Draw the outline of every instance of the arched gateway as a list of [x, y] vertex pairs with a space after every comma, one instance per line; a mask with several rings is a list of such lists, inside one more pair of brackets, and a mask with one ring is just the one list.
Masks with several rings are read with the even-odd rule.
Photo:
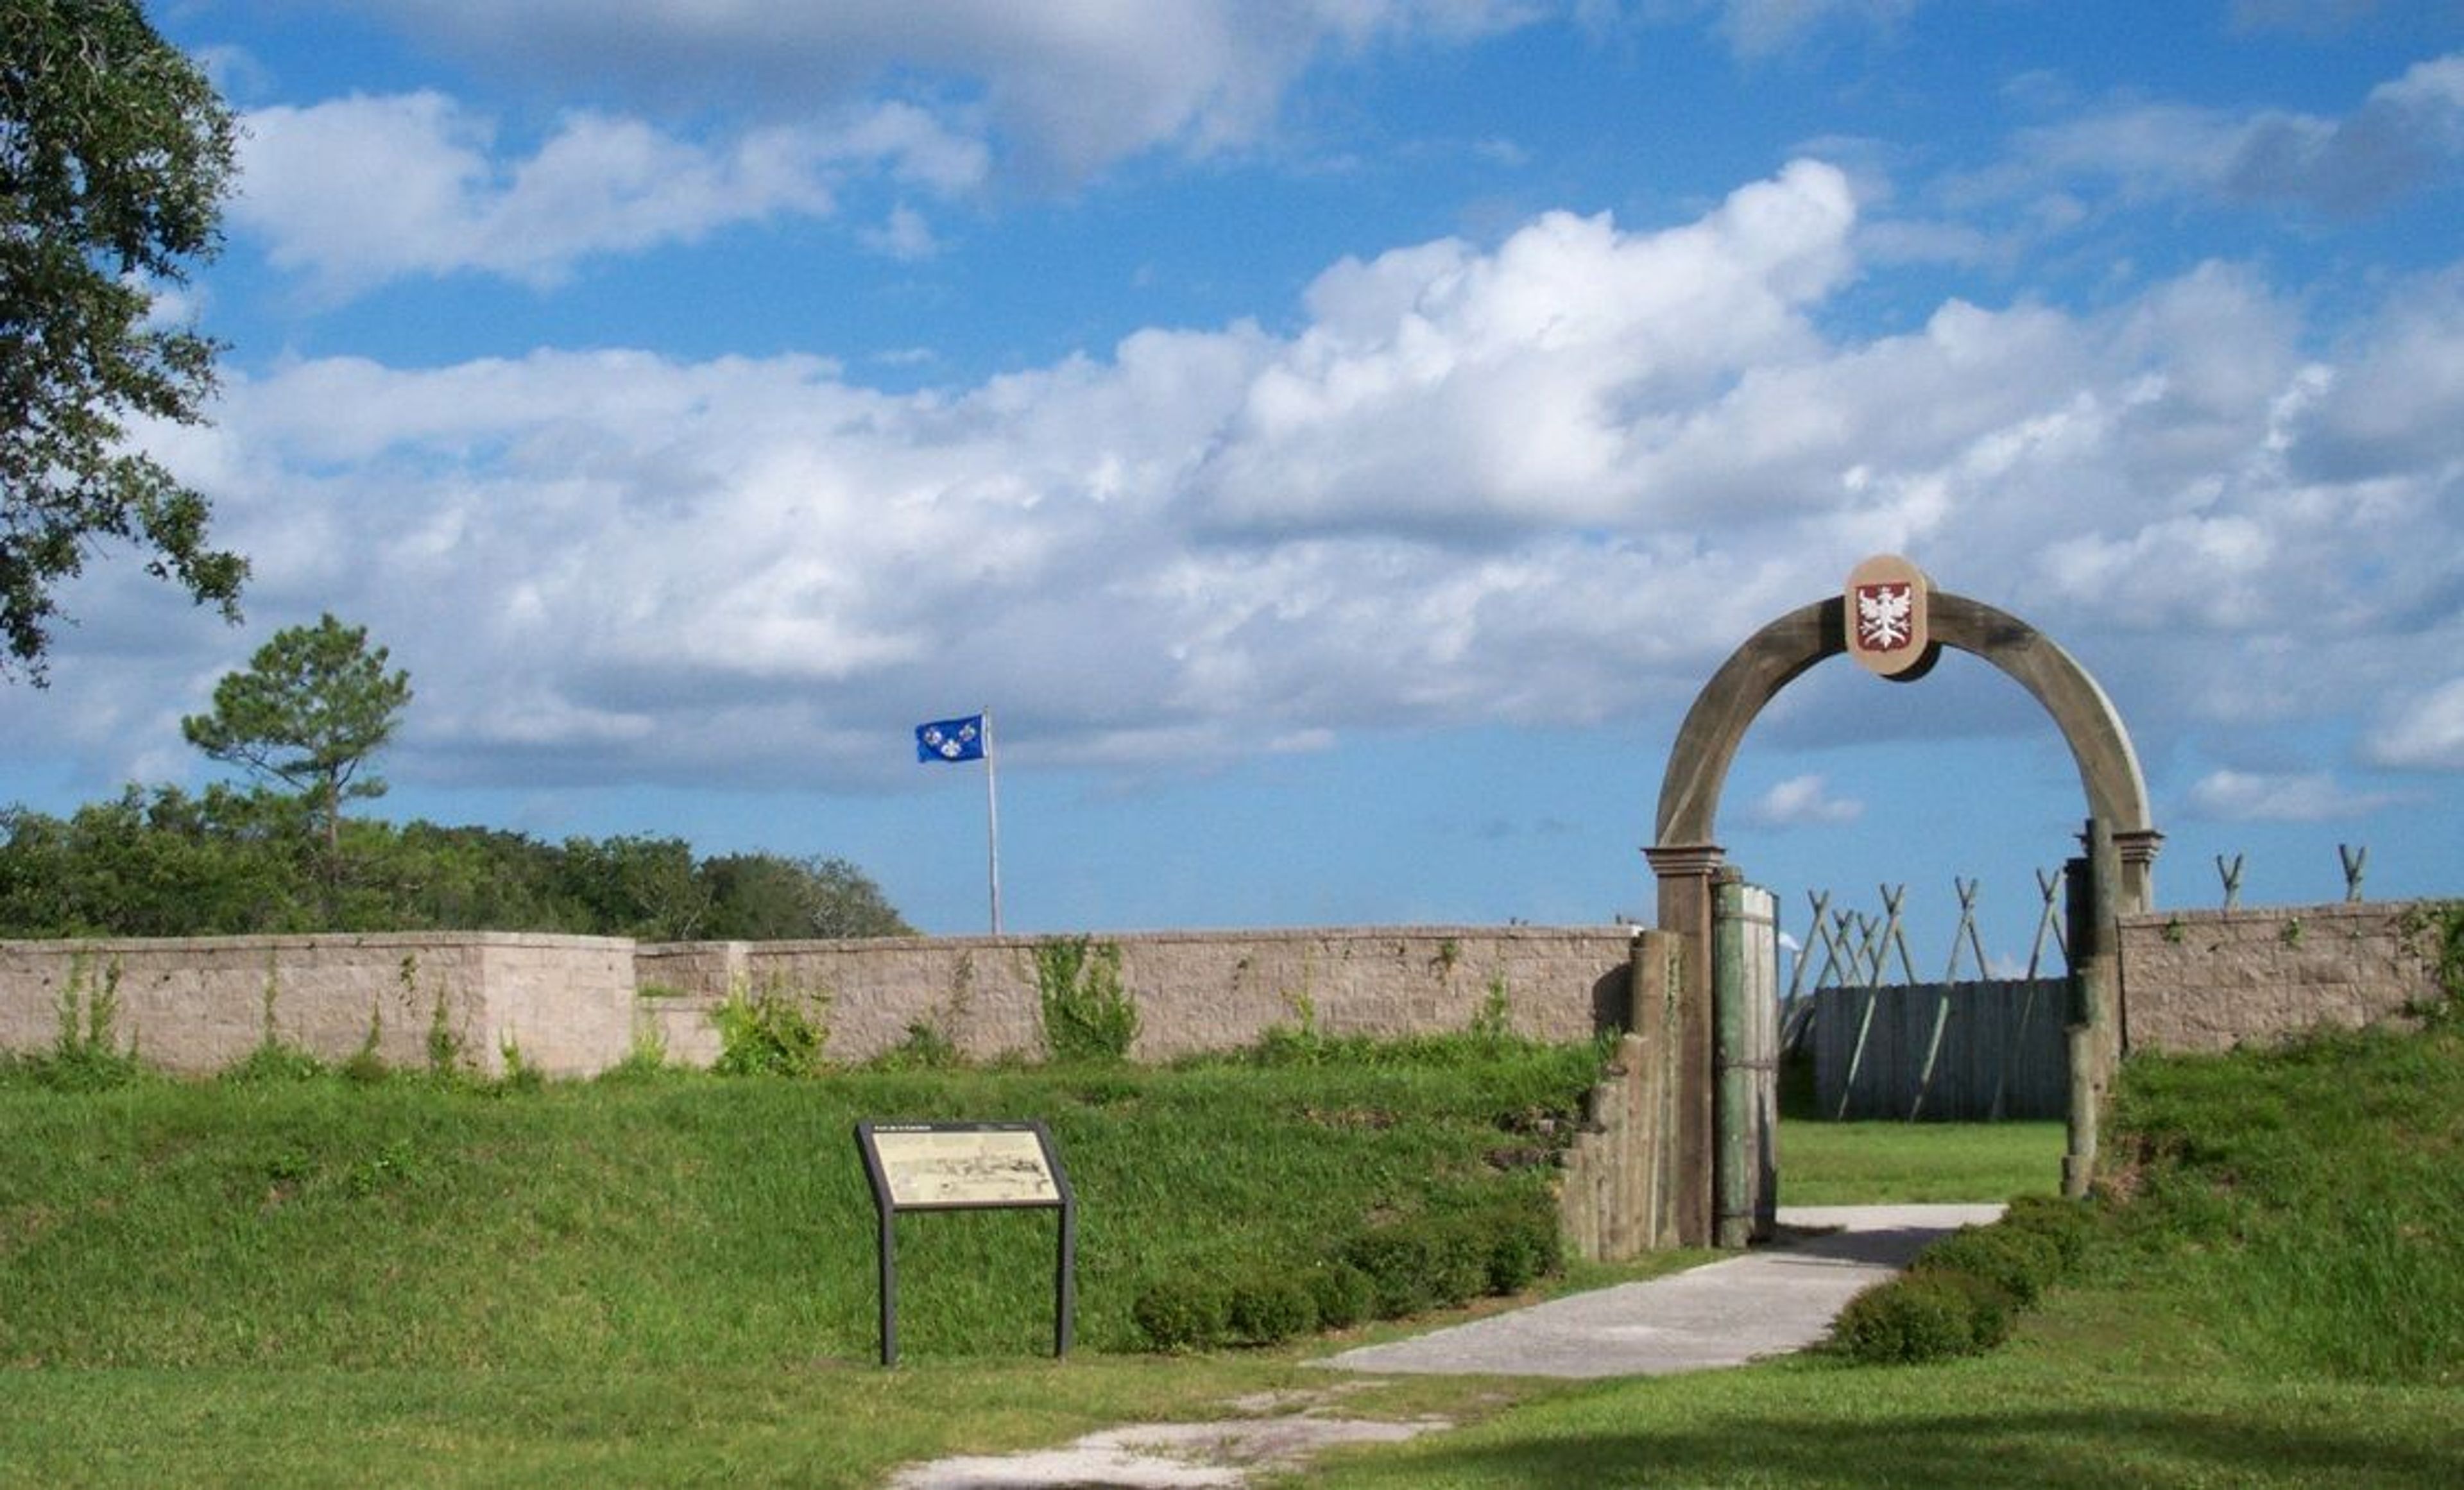
[[1936, 589], [1907, 561], [1887, 555], [1859, 565], [1843, 593], [1804, 605], [1769, 624], [1737, 649], [1705, 686], [1680, 728], [1663, 778], [1649, 860], [1659, 883], [1658, 922], [1675, 955], [1659, 981], [1666, 1002], [1658, 1019], [1679, 1078], [1670, 1169], [1696, 1178], [1669, 1194], [1668, 1232], [1683, 1244], [1740, 1245], [1768, 1225], [1772, 1196], [1770, 1167], [1770, 1049], [1748, 1049], [1770, 1022], [1752, 1018], [1753, 998], [1719, 945], [1725, 902], [1733, 917], [1741, 882], [1714, 837], [1721, 789], [1748, 729], [1778, 691], [1816, 664], [1845, 653], [1888, 679], [1911, 682], [1927, 672], [1943, 646], [1975, 654], [2021, 684], [2054, 717], [2077, 764], [2088, 810], [2087, 851], [2072, 880], [2071, 1136], [2065, 1188], [2081, 1189], [2095, 1150], [2095, 1103], [2119, 1050], [2112, 1006], [2111, 924], [2116, 914], [2150, 909], [2152, 863], [2163, 838], [2150, 820], [2142, 772], [2122, 719], [2101, 689], [2077, 661], [2032, 626], [1989, 604]]

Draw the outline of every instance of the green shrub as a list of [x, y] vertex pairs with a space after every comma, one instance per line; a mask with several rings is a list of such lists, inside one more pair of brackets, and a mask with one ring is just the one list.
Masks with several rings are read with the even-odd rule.
[[1342, 1245], [1337, 1260], [1358, 1270], [1370, 1281], [1373, 1313], [1379, 1319], [1397, 1319], [1431, 1309], [1437, 1301], [1433, 1281], [1434, 1266], [1428, 1236], [1422, 1228], [1404, 1222], [1392, 1222], [1366, 1229]]
[[1209, 1348], [1221, 1343], [1230, 1331], [1229, 1300], [1223, 1288], [1203, 1279], [1182, 1278], [1159, 1282], [1142, 1292], [1133, 1304], [1132, 1316], [1151, 1350], [1170, 1352]]
[[1946, 1269], [1927, 1273], [1911, 1272], [1868, 1288], [1854, 1298], [1833, 1325], [1829, 1348], [1860, 1364], [1914, 1364], [1974, 1353], [1980, 1348], [1979, 1288], [1976, 1280]]
[[1999, 1224], [1989, 1227], [1965, 1227], [1926, 1247], [1911, 1266], [1917, 1272], [1947, 1270], [1968, 1274], [1991, 1283], [2019, 1306], [2033, 1305], [2062, 1270], [2061, 1257], [2053, 1240], [2025, 1230]]
[[1501, 1296], [1519, 1293], [1542, 1278], [1557, 1273], [1563, 1266], [1563, 1240], [1555, 1214], [1539, 1205], [1499, 1206], [1487, 1212], [1487, 1291]]
[[1330, 1330], [1349, 1328], [1371, 1317], [1375, 1307], [1375, 1288], [1371, 1279], [1357, 1267], [1340, 1260], [1328, 1260], [1302, 1275], [1311, 1297], [1319, 1327]]
[[1487, 1216], [1478, 1211], [1440, 1216], [1425, 1217], [1415, 1223], [1426, 1238], [1430, 1291], [1440, 1307], [1456, 1307], [1490, 1292], [1492, 1226]]
[[1240, 1343], [1261, 1346], [1275, 1345], [1316, 1329], [1319, 1320], [1314, 1299], [1305, 1282], [1288, 1271], [1257, 1274], [1236, 1283], [1229, 1291], [1226, 1303], [1227, 1337]]
[[721, 1075], [810, 1076], [822, 1068], [822, 1050], [826, 1032], [819, 1017], [820, 1000], [802, 997], [778, 985], [765, 985], [757, 992], [737, 987], [712, 1014], [721, 1038], [721, 1053], [711, 1068]]
[[1925, 1276], [1940, 1278], [1968, 1298], [1971, 1351], [1980, 1352], [1991, 1349], [2006, 1340], [2025, 1305], [1999, 1282], [1956, 1268], [1937, 1268]]
[[2046, 1194], [2026, 1194], [2012, 1199], [1999, 1225], [2039, 1238], [2052, 1246], [2059, 1260], [2060, 1271], [2065, 1274], [2079, 1264], [2092, 1241], [2099, 1224], [2098, 1213], [2085, 1201]]

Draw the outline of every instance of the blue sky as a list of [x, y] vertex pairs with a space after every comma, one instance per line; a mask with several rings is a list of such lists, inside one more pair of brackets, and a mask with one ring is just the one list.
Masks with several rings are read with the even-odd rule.
[[[165, 304], [232, 344], [211, 427], [143, 430], [255, 564], [244, 627], [226, 627], [119, 561], [74, 588], [47, 690], [7, 684], [0, 797], [57, 812], [136, 782], [206, 780], [177, 724], [271, 632], [332, 609], [388, 646], [418, 690], [376, 811], [561, 836], [638, 832], [857, 861], [929, 931], [984, 927], [984, 790], [979, 768], [917, 766], [913, 725], [987, 706], [998, 723], [1005, 921], [1021, 931], [1412, 922], [1594, 923], [1651, 909], [1642, 845], [1677, 719], [1729, 649], [1881, 551], [2037, 624], [2097, 674], [2133, 730], [2162, 828], [2161, 903], [2214, 904], [2217, 856], [2244, 855], [2246, 901], [2338, 898], [2337, 844], [2366, 845], [2374, 894], [2457, 892], [2464, 863], [2464, 12], [2429, 0], [857, 0], [805, 7], [649, 0], [159, 0], [156, 24], [208, 64], [250, 129], [224, 254]], [[1749, 738], [1724, 798], [1720, 837], [1801, 935], [1807, 889], [1874, 909], [1879, 884], [1910, 884], [1921, 972], [1947, 956], [1953, 876], [1980, 878], [1994, 958], [2024, 958], [2037, 894], [2084, 809], [2052, 724], [1991, 668], [1958, 656], [1909, 688], [1829, 663], [1786, 690]]]

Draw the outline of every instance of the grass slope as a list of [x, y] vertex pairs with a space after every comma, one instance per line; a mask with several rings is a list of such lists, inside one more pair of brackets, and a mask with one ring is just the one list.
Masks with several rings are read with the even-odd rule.
[[[1586, 1053], [1520, 1053], [1497, 1061], [1295, 1070], [979, 1072], [737, 1083], [688, 1077], [499, 1094], [403, 1083], [132, 1087], [82, 1095], [0, 1085], [0, 1484], [760, 1483], [867, 1486], [912, 1459], [1054, 1443], [1118, 1423], [1229, 1414], [1241, 1394], [1327, 1388], [1303, 1348], [1170, 1360], [1120, 1354], [1127, 1295], [1168, 1270], [1252, 1265], [1379, 1212], [1535, 1178], [1486, 1161], [1590, 1077]], [[1396, 1419], [1441, 1412], [1466, 1425], [1403, 1447], [1335, 1454], [1302, 1478], [1331, 1486], [2464, 1483], [2457, 1153], [2464, 1150], [2464, 1036], [2343, 1038], [2275, 1056], [2133, 1062], [2119, 1084], [2108, 1179], [2126, 1199], [2079, 1282], [2057, 1291], [2000, 1352], [1938, 1366], [1869, 1369], [1814, 1357], [1691, 1376], [1604, 1384], [1417, 1377], [1362, 1385], [1342, 1410]], [[871, 1217], [848, 1133], [856, 1117], [1042, 1116], [1052, 1122], [1083, 1200], [1081, 1353], [1047, 1360], [1049, 1222], [1034, 1216], [920, 1216], [901, 1225], [906, 1366], [872, 1368]], [[1784, 1128], [1787, 1199], [1905, 1200], [1931, 1145], [1948, 1172], [1999, 1176], [1991, 1193], [2042, 1189], [2059, 1135], [1889, 1124], [1833, 1130]]]
[[[1528, 1131], [1567, 1113], [1596, 1069], [1592, 1051], [1502, 1045], [1450, 1063], [836, 1075], [812, 1082], [676, 1075], [517, 1091], [399, 1079], [365, 1086], [335, 1079], [199, 1085], [156, 1082], [67, 1095], [18, 1083], [0, 1095], [0, 1362], [25, 1366], [215, 1368], [253, 1365], [461, 1369], [755, 1368], [869, 1359], [876, 1349], [876, 1216], [851, 1134], [857, 1120], [1041, 1118], [1049, 1124], [1079, 1198], [1079, 1341], [1096, 1351], [1135, 1348], [1128, 1307], [1142, 1286], [1172, 1273], [1308, 1263], [1364, 1222], [1506, 1193], [1547, 1206], [1546, 1166], [1492, 1164], [1490, 1155], [1546, 1159]], [[1011, 1355], [1050, 1349], [1056, 1221], [1049, 1212], [908, 1214], [897, 1221], [902, 1354]]]
[[2116, 1203], [2082, 1281], [2057, 1290], [1998, 1353], [1934, 1366], [1875, 1369], [1813, 1356], [1729, 1372], [1615, 1383], [1532, 1397], [1471, 1428], [1371, 1456], [1346, 1455], [1309, 1480], [1348, 1490], [1553, 1485], [2455, 1485], [2464, 1478], [2464, 1036], [2450, 1028], [2420, 1035], [2335, 1036], [2273, 1054], [2133, 1060], [2119, 1082], [2104, 1179]]

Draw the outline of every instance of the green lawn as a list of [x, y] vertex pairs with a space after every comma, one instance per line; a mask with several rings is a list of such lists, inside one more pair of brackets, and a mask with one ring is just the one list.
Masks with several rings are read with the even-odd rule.
[[1890, 1122], [1840, 1123], [1785, 1119], [1779, 1124], [1779, 1195], [1783, 1205], [2001, 1201], [2021, 1194], [2058, 1194], [2066, 1133], [2062, 1123], [1945, 1124]]
[[[1168, 1359], [1130, 1353], [1125, 1295], [1157, 1274], [1298, 1254], [1366, 1214], [1538, 1178], [1488, 1160], [1588, 1078], [1584, 1052], [1519, 1052], [1481, 1061], [1313, 1068], [841, 1075], [817, 1082], [678, 1078], [507, 1092], [337, 1082], [58, 1092], [0, 1079], [0, 1484], [760, 1483], [865, 1486], [916, 1457], [1051, 1444], [1118, 1423], [1229, 1414], [1236, 1396], [1329, 1388], [1303, 1361], [1324, 1346]], [[2346, 1041], [2278, 1058], [2133, 1063], [2118, 1092], [2108, 1176], [2130, 1194], [2084, 1270], [1988, 1358], [1883, 1369], [1809, 1358], [1694, 1376], [1597, 1384], [1403, 1377], [1345, 1396], [1344, 1412], [1398, 1418], [1437, 1412], [1463, 1425], [1401, 1447], [1331, 1454], [1302, 1478], [1332, 1486], [2464, 1483], [2464, 1039], [2445, 1033], [2409, 1041]], [[872, 1365], [871, 1220], [848, 1134], [856, 1116], [1043, 1116], [1053, 1123], [1084, 1204], [1081, 1350], [1049, 1360], [1049, 1222], [1034, 1215], [902, 1220], [907, 1364]], [[2059, 1128], [1797, 1124], [1783, 1128], [1784, 1200], [1981, 1199], [2052, 1188]]]

